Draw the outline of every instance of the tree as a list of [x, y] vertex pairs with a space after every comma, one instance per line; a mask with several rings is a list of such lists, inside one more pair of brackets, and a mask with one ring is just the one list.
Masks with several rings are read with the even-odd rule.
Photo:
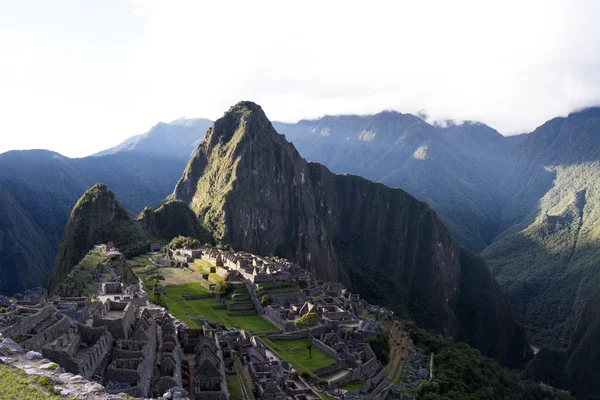
[[311, 312], [303, 315], [294, 322], [295, 327], [301, 326], [305, 326], [308, 332], [309, 338], [311, 341], [307, 348], [309, 351], [309, 358], [312, 358], [312, 339], [311, 328], [316, 325], [320, 322], [320, 317], [315, 313]]
[[153, 292], [156, 292], [159, 284], [159, 281], [164, 281], [165, 277], [161, 274], [155, 274], [151, 275], [147, 278], [147, 282], [151, 287]]
[[215, 286], [215, 292], [218, 296], [222, 297], [226, 295], [230, 290], [229, 282], [225, 281], [218, 281]]
[[196, 239], [189, 237], [185, 237], [180, 235], [171, 240], [171, 241], [165, 248], [165, 252], [169, 250], [169, 249], [173, 250], [180, 249], [195, 249], [200, 247], [200, 242]]

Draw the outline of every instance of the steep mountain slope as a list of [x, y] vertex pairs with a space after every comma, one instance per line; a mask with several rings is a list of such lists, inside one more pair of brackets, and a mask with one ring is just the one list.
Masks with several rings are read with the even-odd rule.
[[460, 248], [431, 208], [400, 189], [392, 189], [356, 176], [336, 175], [320, 164], [307, 163], [284, 137], [277, 133], [259, 106], [250, 102], [241, 102], [233, 107], [209, 129], [174, 190], [173, 198], [187, 203], [217, 240], [228, 243], [237, 248], [261, 254], [273, 254], [296, 260], [324, 279], [339, 279], [370, 301], [388, 306], [404, 316], [413, 318], [420, 324], [474, 344], [487, 354], [513, 366], [528, 357], [528, 345], [523, 331], [513, 320], [506, 300], [482, 260]]
[[12, 294], [30, 287], [42, 285], [52, 267], [60, 239], [73, 206], [84, 192], [95, 183], [104, 182], [110, 185], [122, 200], [127, 212], [134, 214], [139, 213], [145, 205], [158, 203], [171, 191], [185, 165], [184, 161], [127, 152], [101, 157], [70, 159], [53, 152], [41, 150], [8, 152], [0, 155], [0, 262], [0, 293]]
[[[322, 163], [334, 172], [358, 174], [368, 179], [381, 182], [392, 187], [399, 187], [426, 202], [436, 210], [453, 235], [461, 244], [475, 251], [483, 250], [493, 239], [501, 210], [496, 191], [495, 179], [505, 164], [510, 147], [500, 134], [483, 124], [469, 123], [462, 125], [450, 124], [448, 128], [435, 127], [413, 115], [387, 111], [375, 115], [367, 116], [327, 116], [317, 120], [301, 121], [296, 124], [274, 123], [274, 127], [291, 140], [306, 159]], [[494, 157], [492, 162], [486, 159], [491, 153]]]
[[182, 118], [168, 123], [160, 122], [152, 128], [146, 133], [134, 136], [127, 139], [118, 145], [95, 154], [92, 156], [99, 156], [113, 154], [123, 152], [131, 152], [179, 159], [183, 159], [187, 162], [193, 153], [197, 145], [204, 136], [205, 132], [213, 122], [205, 118], [190, 119]]
[[587, 400], [600, 399], [600, 345], [600, 290], [596, 290], [587, 302], [582, 311], [575, 329], [572, 335], [569, 347], [564, 351], [558, 351], [543, 347], [528, 366], [523, 375], [528, 379], [545, 382], [552, 385], [570, 390], [573, 395], [580, 400]]
[[597, 265], [600, 258], [600, 224], [600, 109], [591, 109], [549, 121], [524, 138], [518, 147], [506, 175], [501, 182], [502, 192], [506, 194], [506, 205], [501, 224], [507, 230], [482, 254], [505, 289], [518, 319], [527, 325], [534, 343], [559, 348], [565, 348], [584, 304], [600, 283], [600, 271]]
[[200, 223], [196, 216], [186, 204], [180, 201], [167, 201], [154, 208], [145, 208], [140, 214], [137, 219], [140, 226], [148, 235], [159, 240], [170, 241], [175, 237], [181, 235], [198, 239], [202, 244], [213, 242], [211, 235]]
[[51, 295], [73, 266], [77, 265], [86, 254], [96, 244], [112, 241], [124, 252], [146, 251], [150, 242], [139, 226], [134, 223], [125, 210], [116, 200], [114, 194], [108, 191], [107, 186], [98, 184], [86, 191], [74, 207], [62, 237], [56, 258], [56, 262], [48, 286]]

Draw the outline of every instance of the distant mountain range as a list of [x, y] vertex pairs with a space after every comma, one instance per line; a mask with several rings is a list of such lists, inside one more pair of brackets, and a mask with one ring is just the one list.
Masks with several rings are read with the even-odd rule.
[[212, 125], [212, 121], [207, 119], [201, 118], [191, 119], [181, 118], [169, 123], [160, 122], [144, 134], [133, 136], [116, 146], [97, 153], [93, 155], [97, 157], [116, 153], [127, 152], [165, 157], [171, 158], [182, 159], [187, 162], [194, 152], [197, 146], [204, 136], [207, 129]]
[[[583, 305], [599, 281], [596, 219], [598, 204], [600, 109], [593, 108], [549, 121], [531, 133], [505, 138], [492, 128], [477, 122], [430, 124], [413, 115], [389, 111], [370, 116], [328, 116], [315, 120], [304, 120], [295, 124], [273, 123], [274, 128], [292, 142], [305, 159], [322, 163], [334, 172], [355, 174], [402, 189], [430, 205], [461, 245], [482, 254], [503, 287], [518, 318], [527, 328], [536, 344], [565, 348]], [[171, 191], [186, 163], [212, 121], [203, 119], [184, 120], [160, 123], [145, 134], [130, 138], [120, 145], [84, 159], [69, 160], [49, 152], [11, 152], [0, 155], [0, 172], [2, 212], [0, 216], [1, 245], [3, 250], [0, 256], [2, 279], [0, 290], [10, 293], [41, 282], [49, 269], [71, 207], [84, 190], [97, 182], [108, 183], [129, 213], [136, 214], [146, 205], [156, 204]]]

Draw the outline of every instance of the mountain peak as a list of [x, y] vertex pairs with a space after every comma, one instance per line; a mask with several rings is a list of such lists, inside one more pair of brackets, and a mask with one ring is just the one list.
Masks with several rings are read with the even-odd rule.
[[250, 135], [254, 137], [265, 134], [270, 135], [277, 134], [261, 107], [255, 103], [250, 101], [241, 101], [229, 108], [220, 119], [218, 119], [208, 131], [206, 137], [206, 141], [212, 147], [221, 142], [228, 142], [235, 138], [240, 138], [246, 135]]

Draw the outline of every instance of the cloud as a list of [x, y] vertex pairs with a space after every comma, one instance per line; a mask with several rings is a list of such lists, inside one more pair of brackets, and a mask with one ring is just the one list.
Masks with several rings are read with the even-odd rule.
[[[508, 135], [532, 130], [546, 120], [582, 107], [600, 103], [600, 61], [596, 52], [600, 3], [589, 1], [505, 1], [496, 3], [476, 1], [308, 1], [300, 2], [262, 1], [258, 2], [236, 1], [208, 2], [174, 0], [134, 1], [128, 3], [108, 2], [106, 6], [119, 8], [90, 30], [93, 44], [101, 43], [100, 49], [82, 47], [82, 57], [96, 57], [99, 50], [102, 69], [80, 62], [81, 68], [90, 68], [94, 73], [83, 77], [62, 96], [61, 107], [50, 104], [53, 125], [65, 120], [78, 121], [60, 129], [49, 127], [61, 137], [73, 137], [82, 130], [76, 126], [93, 119], [95, 127], [85, 126], [97, 136], [103, 132], [104, 141], [87, 145], [77, 140], [65, 153], [82, 155], [80, 148], [98, 150], [134, 134], [141, 133], [159, 120], [170, 121], [182, 115], [217, 118], [231, 105], [242, 99], [259, 102], [271, 119], [289, 121], [342, 113], [375, 113], [387, 108], [416, 114], [424, 110], [429, 121], [480, 120]], [[47, 48], [60, 47], [62, 38], [51, 35]], [[28, 116], [40, 113], [40, 104], [27, 108]], [[51, 80], [56, 77], [52, 69], [39, 68]], [[49, 89], [42, 85], [38, 95], [48, 97]], [[57, 62], [70, 63], [73, 57], [58, 58]], [[78, 16], [84, 19], [89, 17], [84, 9]], [[23, 135], [29, 134], [26, 128], [19, 127]], [[73, 21], [63, 21], [68, 30]], [[69, 87], [69, 77], [60, 78]]]

